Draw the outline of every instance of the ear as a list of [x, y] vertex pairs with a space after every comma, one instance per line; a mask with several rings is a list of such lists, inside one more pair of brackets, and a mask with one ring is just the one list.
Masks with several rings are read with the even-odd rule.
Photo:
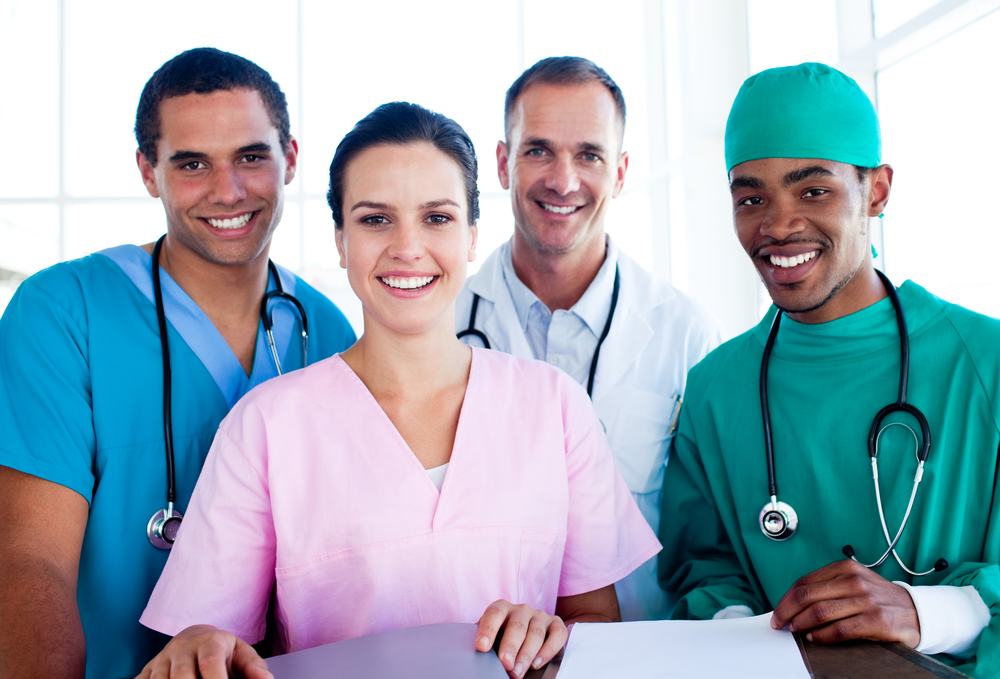
[[504, 190], [508, 190], [510, 185], [509, 178], [509, 161], [507, 144], [502, 140], [498, 142], [496, 150], [498, 177], [501, 185]]
[[288, 148], [284, 153], [286, 163], [285, 174], [285, 185], [289, 185], [296, 175], [297, 164], [298, 146], [295, 138], [291, 137], [289, 141]]
[[872, 170], [869, 177], [870, 197], [868, 212], [869, 217], [877, 217], [883, 213], [888, 203], [893, 175], [893, 170], [891, 166], [886, 163]]
[[160, 196], [156, 183], [155, 174], [155, 168], [145, 157], [138, 148], [136, 151], [136, 161], [144, 184], [149, 194], [155, 198], [159, 198]]
[[620, 156], [617, 167], [617, 174], [616, 181], [612, 196], [613, 198], [617, 198], [620, 194], [622, 190], [628, 165], [629, 157], [627, 151], [623, 151]]
[[343, 240], [343, 235], [344, 231], [343, 227], [337, 227], [335, 224], [335, 240], [340, 259], [339, 262], [340, 267], [346, 270], [347, 266], [346, 252]]
[[471, 233], [471, 240], [468, 255], [468, 262], [474, 262], [476, 255], [476, 248], [478, 240], [478, 224], [474, 224], [470, 227]]

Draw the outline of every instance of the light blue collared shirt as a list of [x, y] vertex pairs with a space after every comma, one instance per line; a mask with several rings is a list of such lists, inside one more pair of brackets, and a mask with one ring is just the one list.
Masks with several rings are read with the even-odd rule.
[[512, 240], [502, 246], [502, 265], [504, 278], [510, 293], [521, 327], [525, 334], [534, 358], [546, 361], [561, 369], [582, 385], [586, 386], [593, 357], [601, 333], [608, 320], [617, 258], [617, 248], [609, 241], [604, 262], [582, 297], [568, 310], [551, 311], [517, 276], [513, 268], [511, 249]]

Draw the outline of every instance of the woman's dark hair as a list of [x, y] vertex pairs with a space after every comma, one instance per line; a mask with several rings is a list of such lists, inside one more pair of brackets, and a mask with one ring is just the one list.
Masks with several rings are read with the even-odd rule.
[[380, 106], [356, 124], [339, 144], [330, 167], [330, 185], [327, 198], [337, 228], [343, 228], [343, 198], [346, 180], [346, 170], [351, 161], [366, 149], [380, 145], [402, 145], [423, 141], [431, 144], [454, 160], [462, 169], [466, 186], [470, 226], [478, 221], [480, 214], [477, 183], [478, 165], [473, 143], [462, 127], [452, 119], [414, 104], [405, 102], [392, 102]]

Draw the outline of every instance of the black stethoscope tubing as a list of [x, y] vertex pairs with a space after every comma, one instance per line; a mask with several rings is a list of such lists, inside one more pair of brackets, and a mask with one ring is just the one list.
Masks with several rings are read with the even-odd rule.
[[[881, 409], [874, 418], [868, 436], [868, 452], [875, 470], [878, 452], [877, 441], [881, 424], [887, 416], [895, 412], [906, 412], [916, 420], [921, 430], [922, 444], [917, 456], [919, 465], [911, 498], [915, 494], [931, 445], [931, 435], [928, 422], [920, 410], [906, 402], [909, 361], [909, 335], [904, 313], [895, 287], [884, 273], [876, 269], [875, 271], [885, 288], [894, 308], [900, 341], [900, 370], [897, 400]], [[771, 514], [783, 513], [790, 527], [784, 527], [780, 533], [774, 534], [765, 527], [765, 517], [769, 512], [767, 503], [761, 513], [761, 527], [765, 535], [776, 540], [784, 540], [791, 536], [797, 527], [797, 517], [789, 505], [777, 502], [777, 488], [773, 452], [773, 443], [767, 392], [767, 377], [769, 360], [778, 331], [782, 312], [779, 308], [775, 314], [765, 346], [761, 364], [760, 395], [765, 444]], [[873, 564], [862, 564], [870, 568], [878, 566], [893, 552], [905, 526], [906, 517], [885, 554]], [[922, 573], [914, 573], [904, 566], [905, 570], [914, 575], [924, 575], [945, 569], [949, 566], [944, 559], [939, 559], [932, 570]], [[855, 560], [853, 547], [845, 545], [843, 551], [846, 556]]]
[[[172, 392], [170, 356], [167, 328], [161, 287], [159, 262], [161, 248], [166, 236], [161, 236], [154, 245], [152, 255], [152, 280], [156, 312], [160, 338], [163, 370], [163, 420], [167, 482], [167, 507], [153, 515], [147, 526], [147, 535], [153, 545], [162, 549], [169, 549], [183, 516], [173, 508], [176, 501], [175, 461], [172, 428]], [[301, 316], [303, 361], [305, 365], [308, 333], [307, 315], [301, 303], [292, 295], [283, 291], [283, 287], [275, 265], [268, 259], [268, 274], [274, 278], [276, 289], [264, 295], [261, 302], [260, 315], [268, 340], [269, 346], [278, 374], [283, 374], [272, 333], [273, 319], [268, 310], [268, 303], [275, 299], [283, 299], [293, 304]]]
[[[620, 276], [619, 269], [616, 265], [609, 313], [593, 355], [589, 371], [587, 390], [588, 396], [592, 398], [597, 366], [601, 348], [609, 333], [617, 306], [620, 289]], [[456, 334], [459, 339], [470, 335], [479, 338], [484, 344], [486, 349], [491, 349], [491, 345], [485, 334], [475, 328], [476, 319], [480, 297], [478, 294], [474, 294], [471, 308], [469, 324], [467, 329]]]

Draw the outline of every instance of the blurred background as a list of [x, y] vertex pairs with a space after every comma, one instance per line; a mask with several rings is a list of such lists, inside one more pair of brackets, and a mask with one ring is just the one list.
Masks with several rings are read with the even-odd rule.
[[480, 158], [480, 260], [513, 233], [509, 198], [496, 179], [495, 150], [502, 128], [504, 92], [521, 71], [543, 57], [568, 54], [588, 57], [606, 69], [623, 89], [628, 107], [625, 147], [631, 157], [624, 192], [609, 211], [608, 231], [633, 258], [706, 304], [723, 323], [728, 338], [756, 324], [770, 300], [734, 236], [723, 154], [724, 127], [730, 104], [745, 77], [770, 67], [817, 60], [836, 66], [856, 79], [876, 104], [882, 121], [885, 160], [895, 167], [892, 200], [873, 236], [879, 264], [897, 284], [910, 277], [942, 298], [1000, 317], [1000, 224], [991, 169], [1000, 157], [997, 123], [1000, 100], [1000, 0], [424, 0], [367, 0], [363, 3], [334, 0], [175, 0], [169, 3], [125, 0], [0, 0], [0, 138], [6, 160], [0, 164], [0, 312], [24, 277], [52, 264], [121, 243], [149, 243], [166, 230], [162, 207], [146, 193], [135, 165], [134, 115], [142, 85], [164, 61], [190, 47], [213, 46], [245, 56], [268, 70], [286, 93], [300, 152], [298, 176], [287, 189], [284, 217], [270, 255], [330, 296], [361, 330], [361, 310], [337, 262], [332, 221], [325, 200], [329, 163], [339, 139], [366, 113], [387, 100], [411, 100], [455, 118], [472, 136]]

